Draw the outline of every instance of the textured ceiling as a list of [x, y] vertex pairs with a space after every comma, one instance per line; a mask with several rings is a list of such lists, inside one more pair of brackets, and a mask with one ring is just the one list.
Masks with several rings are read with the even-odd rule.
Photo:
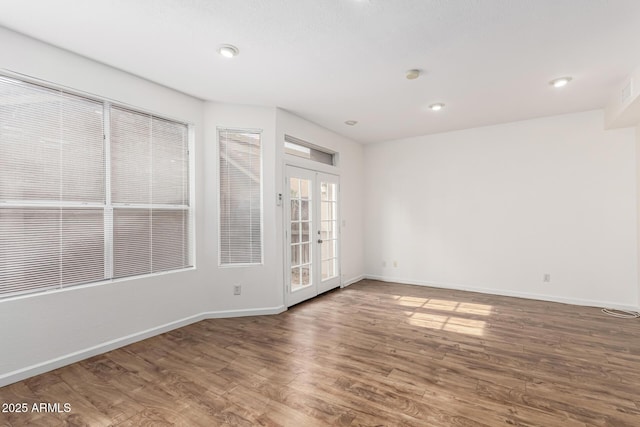
[[[206, 100], [280, 107], [360, 142], [366, 143], [604, 107], [620, 83], [640, 64], [640, 0], [56, 0], [0, 0], [0, 25]], [[238, 46], [241, 55], [230, 60], [218, 56], [215, 49], [224, 42]], [[565, 75], [574, 76], [570, 85], [561, 90], [552, 90], [547, 81]], [[423, 69], [423, 75], [414, 81], [405, 79], [406, 69]], [[430, 103], [443, 102], [447, 106], [437, 114], [427, 109]], [[356, 127], [345, 126], [344, 120], [358, 120]]]

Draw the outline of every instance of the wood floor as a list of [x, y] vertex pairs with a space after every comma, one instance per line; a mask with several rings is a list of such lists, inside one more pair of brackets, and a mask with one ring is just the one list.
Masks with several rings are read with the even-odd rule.
[[313, 426], [317, 425], [370, 426], [388, 425], [425, 426], [640, 426], [640, 319], [626, 320], [604, 316], [600, 309], [364, 280], [342, 290], [331, 292], [276, 316], [207, 320], [0, 389], [0, 403], [70, 403], [70, 413], [0, 413], [1, 426], [109, 425], [126, 426], [182, 425], [187, 426]]

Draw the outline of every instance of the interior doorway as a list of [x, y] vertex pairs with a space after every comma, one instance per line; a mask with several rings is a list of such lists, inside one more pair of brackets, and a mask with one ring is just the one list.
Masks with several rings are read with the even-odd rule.
[[285, 262], [285, 281], [287, 305], [288, 307], [340, 286], [340, 261], [339, 250], [340, 246], [339, 219], [339, 180], [338, 176], [292, 166], [286, 166], [285, 205], [285, 243], [286, 247]]

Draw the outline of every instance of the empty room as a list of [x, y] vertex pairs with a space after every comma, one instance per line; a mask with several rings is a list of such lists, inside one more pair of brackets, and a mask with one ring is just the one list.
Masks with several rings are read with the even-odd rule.
[[0, 0], [0, 427], [45, 426], [585, 426], [638, 427], [640, 415], [640, 1], [625, 0]]

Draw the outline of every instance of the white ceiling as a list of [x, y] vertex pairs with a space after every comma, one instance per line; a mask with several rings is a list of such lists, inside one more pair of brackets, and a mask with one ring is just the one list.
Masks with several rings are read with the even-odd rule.
[[[604, 107], [622, 81], [640, 64], [640, 0], [45, 0], [0, 0], [0, 25], [31, 36], [205, 100], [280, 107], [360, 142], [366, 143]], [[238, 46], [241, 55], [230, 60], [220, 57], [215, 49], [224, 42]], [[568, 74], [575, 79], [561, 91], [547, 85], [550, 79]], [[405, 71], [416, 67], [425, 72], [418, 80], [406, 80]], [[446, 108], [436, 114], [426, 107], [434, 102], [445, 102]], [[356, 127], [345, 126], [344, 120], [358, 120]]]

